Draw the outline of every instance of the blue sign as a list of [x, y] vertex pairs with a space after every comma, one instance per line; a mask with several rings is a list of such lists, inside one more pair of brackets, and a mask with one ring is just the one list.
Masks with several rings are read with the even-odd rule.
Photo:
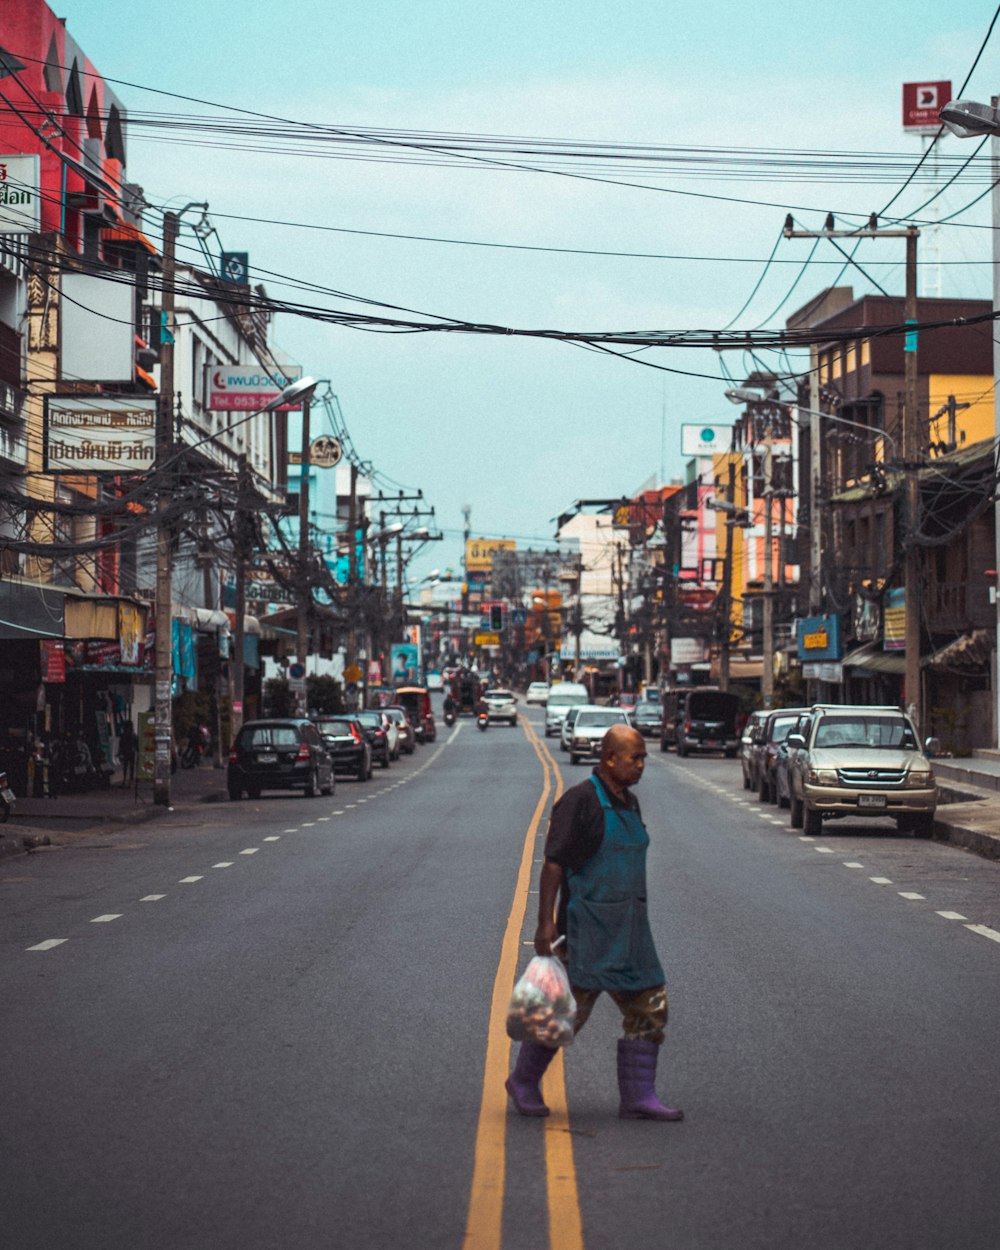
[[842, 659], [843, 653], [840, 618], [836, 615], [823, 615], [799, 619], [797, 626], [797, 655], [801, 662], [812, 662], [835, 661]]

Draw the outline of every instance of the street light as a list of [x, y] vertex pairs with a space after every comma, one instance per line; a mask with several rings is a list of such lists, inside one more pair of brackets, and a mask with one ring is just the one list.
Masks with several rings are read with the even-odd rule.
[[[967, 100], [951, 101], [940, 110], [941, 122], [960, 139], [991, 135], [991, 216], [993, 291], [993, 315], [1000, 311], [1000, 186], [1000, 113], [997, 96], [993, 96], [989, 105]], [[994, 741], [1000, 745], [1000, 677], [995, 682]], [[993, 338], [993, 371], [995, 380], [1000, 378], [1000, 344], [994, 323]], [[994, 437], [1000, 437], [1000, 385], [994, 388]], [[994, 506], [995, 548], [1000, 553], [1000, 508]], [[995, 597], [996, 618], [995, 623], [996, 638], [1000, 640], [1000, 592]]]

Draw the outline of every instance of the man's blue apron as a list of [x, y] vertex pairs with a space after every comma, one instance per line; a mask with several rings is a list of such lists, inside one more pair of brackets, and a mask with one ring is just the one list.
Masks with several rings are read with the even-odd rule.
[[604, 813], [604, 834], [599, 851], [580, 868], [565, 870], [569, 896], [567, 913], [568, 965], [570, 983], [581, 988], [631, 992], [664, 984], [665, 978], [648, 924], [645, 863], [649, 838], [638, 812], [614, 807], [597, 777], [591, 777]]

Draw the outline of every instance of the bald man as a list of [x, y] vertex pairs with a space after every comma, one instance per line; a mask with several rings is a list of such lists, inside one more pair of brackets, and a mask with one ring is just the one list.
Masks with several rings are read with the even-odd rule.
[[[565, 936], [567, 945], [563, 952], [577, 1005], [576, 1032], [584, 1026], [600, 993], [607, 991], [622, 1013], [624, 1037], [618, 1041], [619, 1116], [627, 1119], [681, 1120], [684, 1112], [664, 1105], [655, 1094], [655, 1080], [659, 1049], [664, 1039], [668, 1012], [664, 974], [654, 944], [647, 917], [645, 860], [649, 841], [638, 804], [630, 789], [642, 778], [647, 753], [642, 735], [627, 725], [610, 727], [602, 742], [600, 762], [589, 779], [567, 790], [553, 809], [545, 848], [535, 946], [538, 955], [551, 955], [558, 936]], [[520, 1115], [543, 1116], [550, 1114], [541, 1094], [540, 1080], [556, 1051], [533, 1042], [525, 1042], [505, 1087]]]

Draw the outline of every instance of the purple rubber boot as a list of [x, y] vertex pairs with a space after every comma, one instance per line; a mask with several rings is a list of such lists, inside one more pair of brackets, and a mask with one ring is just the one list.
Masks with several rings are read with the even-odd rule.
[[665, 1121], [679, 1121], [683, 1119], [683, 1111], [665, 1106], [660, 1101], [655, 1092], [655, 1082], [659, 1045], [655, 1042], [640, 1040], [620, 1039], [618, 1043], [618, 1079], [621, 1098], [619, 1116], [624, 1119], [649, 1119]]
[[514, 1069], [504, 1085], [521, 1116], [543, 1117], [549, 1115], [549, 1109], [543, 1101], [540, 1089], [540, 1080], [557, 1051], [532, 1042], [522, 1042]]

